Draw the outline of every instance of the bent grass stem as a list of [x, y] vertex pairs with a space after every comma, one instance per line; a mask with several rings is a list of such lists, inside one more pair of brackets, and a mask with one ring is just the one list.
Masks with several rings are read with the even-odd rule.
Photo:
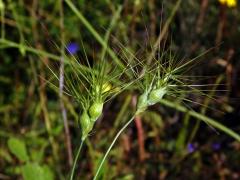
[[210, 118], [206, 116], [196, 112], [192, 110], [188, 110], [188, 109], [176, 103], [174, 103], [164, 99], [162, 99], [161, 98], [160, 103], [164, 105], [175, 109], [181, 112], [186, 113], [190, 113], [188, 114], [195, 118], [201, 120], [206, 123], [224, 132], [229, 135], [233, 138], [240, 142], [240, 135], [235, 132], [222, 124], [213, 119]]
[[[188, 109], [182, 106], [163, 99], [161, 99], [160, 102], [162, 104], [169, 107], [174, 108], [179, 111], [186, 113], [188, 113], [192, 116], [207, 123], [207, 124], [211, 125], [216, 128], [219, 129], [229, 135], [235, 139], [240, 142], [240, 136], [236, 133], [230, 129], [214, 120], [203, 115], [194, 111]], [[97, 178], [104, 163], [112, 148], [117, 140], [121, 134], [129, 125], [134, 119], [136, 115], [136, 112], [133, 117], [121, 128], [115, 137], [101, 161], [101, 162], [94, 177], [94, 180], [97, 180]]]
[[129, 125], [134, 119], [136, 114], [134, 114], [132, 118], [121, 128], [117, 134], [109, 147], [102, 160], [101, 161], [101, 162], [94, 177], [94, 180], [97, 180], [97, 178], [104, 163], [112, 148], [117, 140], [121, 134]]
[[82, 139], [76, 155], [74, 161], [74, 162], [71, 173], [70, 180], [73, 180], [75, 170], [77, 162], [79, 158], [80, 153], [84, 142]]

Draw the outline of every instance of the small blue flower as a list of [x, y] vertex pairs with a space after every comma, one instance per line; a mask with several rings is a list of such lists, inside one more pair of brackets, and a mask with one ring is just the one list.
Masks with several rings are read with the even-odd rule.
[[79, 45], [77, 43], [71, 42], [73, 43], [69, 43], [66, 48], [68, 52], [72, 55], [76, 54], [79, 49]]
[[221, 148], [221, 144], [219, 143], [213, 143], [212, 145], [212, 149], [215, 150], [219, 150]]
[[196, 146], [195, 148], [194, 144], [190, 143], [187, 145], [187, 149], [189, 153], [191, 153], [195, 151], [196, 150]]

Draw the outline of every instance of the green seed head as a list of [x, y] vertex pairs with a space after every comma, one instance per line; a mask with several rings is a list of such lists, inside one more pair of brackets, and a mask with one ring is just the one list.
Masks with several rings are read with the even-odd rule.
[[166, 87], [162, 87], [151, 91], [149, 95], [149, 105], [152, 105], [158, 103], [163, 97], [166, 93], [167, 91], [166, 92]]
[[145, 111], [147, 109], [148, 105], [148, 95], [149, 94], [145, 93], [143, 94], [138, 97], [137, 108], [137, 114], [138, 114]]
[[90, 118], [85, 110], [82, 115], [80, 117], [80, 121], [82, 132], [82, 140], [86, 140], [85, 139], [88, 135], [90, 131], [91, 131], [93, 127], [93, 123], [91, 122]]
[[101, 102], [102, 103], [98, 102], [97, 102], [95, 103], [94, 103], [90, 106], [89, 111], [89, 115], [92, 121], [95, 121], [101, 116], [103, 108], [103, 103]]

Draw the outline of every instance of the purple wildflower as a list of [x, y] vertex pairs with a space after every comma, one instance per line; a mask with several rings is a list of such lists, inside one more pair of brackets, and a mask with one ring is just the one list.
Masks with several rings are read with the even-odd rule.
[[221, 148], [221, 144], [219, 143], [213, 143], [212, 145], [212, 149], [215, 150], [219, 150]]
[[73, 43], [69, 43], [66, 48], [68, 52], [72, 55], [76, 54], [79, 49], [79, 45], [77, 43], [71, 42]]
[[187, 149], [189, 153], [193, 153], [196, 149], [195, 145], [191, 143], [190, 143], [187, 145]]

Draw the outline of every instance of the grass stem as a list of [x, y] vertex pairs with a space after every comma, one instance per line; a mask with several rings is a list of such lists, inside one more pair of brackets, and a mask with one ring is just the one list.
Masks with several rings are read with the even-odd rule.
[[164, 105], [175, 109], [182, 112], [186, 113], [188, 112], [191, 116], [203, 121], [212, 126], [224, 132], [229, 135], [233, 138], [240, 142], [240, 135], [230, 129], [222, 124], [213, 119], [210, 118], [206, 116], [191, 110], [189, 110], [186, 108], [178, 104], [168, 101], [164, 99], [163, 99], [159, 102]]
[[118, 66], [122, 69], [126, 68], [125, 67], [124, 64], [120, 61], [113, 50], [109, 48], [107, 44], [104, 40], [100, 35], [89, 22], [70, 0], [65, 0], [65, 1], [70, 8], [76, 15], [80, 20], [86, 27], [89, 31], [101, 45], [105, 48], [108, 53], [113, 59]]
[[70, 177], [70, 180], [73, 180], [75, 170], [77, 162], [79, 158], [80, 153], [84, 142], [82, 139], [78, 149], [77, 153], [75, 157], [72, 169]]
[[104, 163], [112, 148], [121, 134], [129, 125], [134, 119], [135, 117], [135, 113], [132, 118], [119, 130], [117, 134], [114, 138], [114, 139], [111, 144], [107, 150], [107, 151], [104, 156], [102, 160], [101, 161], [100, 165], [99, 165], [96, 174], [95, 172], [94, 180], [96, 180]]

